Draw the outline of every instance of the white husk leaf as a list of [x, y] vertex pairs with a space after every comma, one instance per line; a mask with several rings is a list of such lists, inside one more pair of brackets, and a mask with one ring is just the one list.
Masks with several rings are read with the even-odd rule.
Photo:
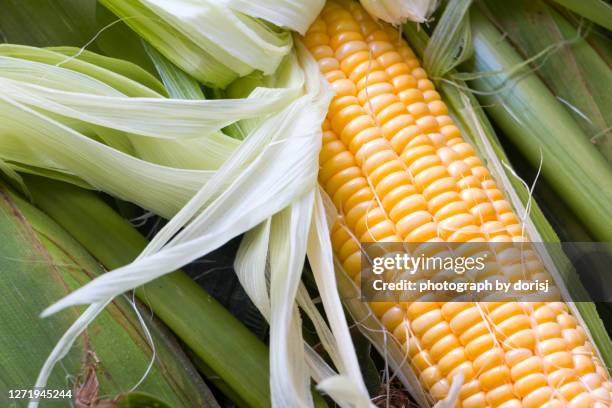
[[78, 176], [89, 184], [104, 190], [116, 196], [136, 203], [161, 215], [169, 216], [176, 212], [214, 173], [207, 171], [189, 170], [160, 166], [128, 155], [89, 138], [54, 120], [6, 97], [0, 92], [0, 155], [6, 162], [16, 162]]
[[170, 2], [162, 0], [142, 0], [143, 4], [153, 11], [160, 17], [224, 65], [241, 76], [245, 75], [255, 69], [271, 75], [280, 63], [282, 59], [291, 49], [291, 37], [288, 32], [280, 35], [274, 34], [256, 20], [236, 13], [231, 9], [217, 2], [202, 0], [174, 0]]
[[306, 5], [295, 0], [269, 0], [254, 2], [242, 0], [172, 0], [101, 0], [103, 4], [120, 17], [162, 54], [192, 76], [209, 86], [223, 88], [237, 77], [246, 75], [254, 70], [259, 70], [267, 74], [273, 73], [292, 47], [292, 38], [289, 32], [273, 27], [270, 23], [303, 33], [316, 17], [323, 6], [323, 0], [313, 0]]
[[[282, 398], [298, 398], [299, 404], [290, 406], [312, 406], [307, 367], [313, 364], [304, 352], [295, 300], [295, 294], [303, 265], [317, 174], [322, 122], [331, 96], [328, 87], [323, 87], [316, 63], [302, 54], [302, 64], [307, 76], [306, 93], [281, 111], [262, 121], [221, 167], [176, 215], [133, 263], [101, 276], [63, 299], [45, 311], [45, 316], [75, 304], [103, 304], [122, 292], [141, 285], [196, 259], [273, 216], [269, 227], [271, 232], [270, 250], [278, 254], [271, 266], [270, 300], [271, 340], [276, 350], [271, 362], [273, 369], [272, 387], [276, 406], [285, 406]], [[76, 338], [78, 331], [72, 331], [72, 335], [63, 339], [60, 350]], [[260, 308], [266, 311], [266, 302], [253, 296]], [[259, 288], [265, 288], [265, 277], [260, 273]], [[290, 206], [281, 215], [273, 215]], [[285, 392], [289, 385], [295, 392]], [[46, 367], [56, 361], [51, 358]], [[287, 376], [288, 368], [293, 375]]]
[[315, 279], [320, 294], [339, 354], [340, 362], [336, 364], [340, 370], [341, 374], [345, 375], [360, 392], [362, 396], [367, 394], [351, 337], [340, 299], [334, 269], [334, 262], [329, 228], [327, 223], [325, 207], [318, 189], [314, 206], [313, 220], [308, 241], [308, 257]]
[[112, 297], [141, 285], [200, 257], [223, 244], [233, 237], [246, 231], [287, 206], [313, 186], [318, 166], [316, 159], [320, 143], [318, 125], [322, 119], [323, 110], [306, 96], [297, 100], [283, 111], [273, 117], [246, 139], [240, 147], [197, 193], [158, 234], [139, 258], [133, 263], [101, 276], [67, 296], [47, 310], [46, 315], [72, 305], [86, 304]]
[[420, 23], [425, 22], [437, 7], [439, 2], [438, 0], [360, 0], [363, 7], [373, 16], [387, 22], [397, 26], [408, 21], [412, 21]]
[[357, 408], [374, 408], [374, 405], [370, 401], [366, 393], [365, 395], [356, 391], [354, 383], [351, 379], [345, 376], [339, 375], [337, 376], [329, 377], [321, 381], [317, 386], [317, 388], [330, 396], [334, 401]]
[[289, 207], [273, 217], [270, 232], [269, 254], [270, 272], [270, 333], [269, 348], [274, 351], [270, 354], [270, 381], [273, 407], [311, 407], [313, 403], [309, 387], [309, 375], [306, 364], [301, 331], [302, 324], [295, 301], [303, 267], [306, 251], [306, 243], [314, 198], [314, 188]]
[[[231, 123], [252, 118], [265, 119], [284, 108], [300, 95], [304, 82], [302, 70], [298, 66], [295, 56], [289, 56], [282, 65], [288, 74], [282, 88], [257, 88], [246, 99], [206, 100], [187, 100], [156, 98], [128, 98], [119, 91], [100, 80], [70, 69], [22, 59], [0, 56], [0, 104], [5, 107], [0, 114], [5, 120], [0, 125], [0, 158], [13, 168], [22, 169], [24, 165], [47, 173], [51, 171], [59, 178], [78, 176], [84, 183], [132, 202], [166, 217], [174, 215], [212, 175], [239, 146], [240, 142], [221, 133], [219, 129]], [[101, 143], [89, 136], [96, 133], [111, 146]], [[32, 149], [31, 140], [39, 140], [40, 148]], [[133, 153], [136, 158], [122, 152]], [[37, 49], [27, 49], [31, 54]]]
[[[270, 310], [270, 295], [267, 288], [267, 283], [270, 272], [269, 264], [267, 263], [270, 234], [271, 218], [255, 228], [246, 233], [242, 241], [235, 260], [234, 268], [243, 287], [256, 306], [271, 325], [278, 323], [271, 321]], [[300, 284], [296, 298], [298, 304], [306, 313], [313, 324], [325, 349], [331, 357], [336, 367], [343, 367], [344, 365], [337, 345], [333, 335], [309, 296], [304, 286]], [[305, 360], [311, 376], [317, 383], [325, 379], [332, 378], [338, 375], [307, 343], [303, 342]], [[335, 401], [342, 407], [368, 407], [369, 398], [358, 385], [364, 383], [360, 376], [358, 383], [353, 382], [345, 385], [351, 388], [354, 399], [362, 404], [350, 405], [340, 400]], [[291, 372], [290, 359], [281, 359], [277, 362], [285, 367], [279, 372], [284, 373]], [[294, 343], [292, 347], [297, 347], [302, 338], [292, 337], [285, 339]], [[285, 235], [276, 234], [275, 239], [288, 239]], [[293, 308], [293, 319], [299, 319], [297, 310]], [[286, 402], [281, 400], [277, 405], [283, 407]], [[346, 345], [352, 350], [352, 339]], [[291, 406], [297, 406], [300, 402], [293, 401]], [[314, 227], [314, 218], [310, 229]], [[300, 245], [306, 245], [302, 241]], [[327, 392], [327, 388], [321, 390]]]
[[254, 17], [262, 18], [281, 27], [285, 27], [304, 35], [311, 24], [319, 14], [325, 4], [325, 0], [309, 0], [308, 7], [304, 7], [304, 2], [300, 0], [287, 0], [280, 2], [277, 0], [260, 0], [256, 1], [244, 0], [223, 0], [230, 8]]

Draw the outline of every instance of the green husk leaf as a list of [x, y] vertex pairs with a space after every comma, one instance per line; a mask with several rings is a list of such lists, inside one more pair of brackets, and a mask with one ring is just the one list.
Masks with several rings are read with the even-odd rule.
[[196, 80], [178, 68], [168, 60], [154, 48], [147, 44], [145, 47], [147, 53], [153, 62], [160, 77], [171, 98], [182, 99], [205, 99], [204, 93]]
[[[269, 407], [268, 364], [268, 352], [266, 346], [215, 300], [205, 292], [183, 272], [178, 271], [160, 278], [136, 290], [137, 296], [200, 358], [251, 407]], [[66, 184], [29, 176], [26, 179], [27, 186], [31, 189], [35, 204], [41, 208], [70, 233], [108, 269], [116, 268], [133, 261], [147, 245], [147, 240], [92, 192]]]
[[86, 50], [73, 47], [59, 46], [61, 47], [48, 47], [49, 50], [63, 54], [69, 57], [73, 57], [99, 67], [109, 70], [139, 83], [153, 90], [161, 95], [167, 96], [167, 92], [162, 83], [156, 78], [148, 72], [139, 66], [127, 61], [115, 58], [105, 56]]
[[583, 23], [576, 29], [558, 12], [541, 1], [518, 0], [511, 5], [506, 2], [496, 2], [488, 0], [487, 4], [489, 9], [487, 13], [508, 36], [524, 57], [529, 58], [552, 44], [560, 44], [556, 49], [537, 65], [537, 74], [569, 111], [587, 136], [600, 150], [606, 159], [612, 164], [612, 94], [607, 87], [601, 85], [612, 83], [612, 72], [609, 66], [589, 44], [585, 39], [588, 29]]
[[18, 190], [25, 196], [30, 199], [29, 192], [26, 187], [21, 176], [11, 164], [4, 161], [5, 160], [0, 159], [0, 175], [3, 174], [6, 176], [7, 180], [10, 185]]
[[[87, 61], [86, 59], [72, 58], [62, 53], [47, 49], [11, 44], [0, 44], [0, 55], [6, 57], [27, 61], [37, 62], [67, 69], [72, 71], [77, 72], [102, 82], [122, 93], [128, 96], [139, 97], [148, 97], [159, 98], [161, 95], [144, 85], [105, 67], [110, 61], [105, 58], [105, 64], [101, 66], [96, 65]], [[116, 60], [112, 65], [116, 67], [117, 64]], [[69, 84], [68, 87], [75, 85]]]
[[[37, 374], [49, 351], [77, 314], [77, 309], [45, 321], [38, 318], [42, 307], [50, 301], [102, 273], [98, 264], [73, 238], [44, 214], [4, 187], [0, 187], [0, 235], [4, 238], [0, 249], [0, 268], [4, 277], [0, 282], [3, 299], [0, 303], [0, 376], [0, 406], [11, 406], [8, 389], [31, 389]], [[96, 391], [102, 399], [127, 392], [143, 378], [152, 357], [151, 347], [130, 304], [123, 298], [118, 298], [94, 322], [52, 375], [49, 388], [73, 390], [73, 401], [77, 394]], [[152, 368], [137, 388], [172, 406], [190, 407], [194, 404], [215, 407], [214, 399], [176, 343], [155, 321], [145, 318], [148, 329], [153, 338], [156, 355]], [[97, 378], [99, 384], [92, 389], [80, 388], [87, 376]]]
[[[567, 111], [534, 73], [524, 70], [517, 76], [508, 77], [506, 68], [521, 64], [522, 60], [502, 35], [482, 14], [477, 8], [471, 11], [475, 54], [472, 62], [463, 68], [476, 73], [471, 84], [479, 93], [479, 99], [491, 117], [534, 167], [539, 165], [541, 152], [543, 159], [542, 173], [568, 205], [579, 217], [595, 238], [601, 241], [612, 241], [612, 218], [608, 216], [612, 211], [612, 174], [609, 165], [588, 139]], [[490, 74], [478, 76], [482, 72]]]
[[42, 47], [62, 45], [81, 47], [87, 43], [96, 33], [95, 13], [96, 9], [96, 0], [3, 0], [1, 4], [2, 12], [0, 16], [0, 42], [16, 43]]
[[612, 6], [608, 3], [602, 0], [554, 0], [555, 2], [592, 21], [604, 27], [608, 30], [612, 30]]
[[435, 79], [443, 76], [471, 56], [472, 50], [471, 30], [470, 29], [468, 12], [473, 0], [450, 0], [446, 6], [445, 11], [436, 26], [436, 29], [428, 42], [423, 55], [423, 66], [430, 76]]
[[148, 394], [142, 393], [133, 392], [124, 395], [119, 398], [116, 402], [116, 407], [119, 408], [172, 408], [171, 406], [160, 400]]

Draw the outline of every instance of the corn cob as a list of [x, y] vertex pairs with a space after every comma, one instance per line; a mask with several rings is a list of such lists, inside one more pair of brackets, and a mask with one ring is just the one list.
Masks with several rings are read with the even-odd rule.
[[[358, 282], [361, 268], [361, 242], [520, 242], [526, 240], [519, 220], [470, 144], [465, 141], [449, 115], [447, 108], [411, 50], [392, 27], [374, 22], [357, 2], [339, 0], [328, 3], [303, 40], [336, 93], [323, 126], [319, 181], [336, 206], [339, 216], [332, 230], [334, 252], [348, 274]], [[459, 396], [459, 407], [609, 407], [612, 402], [608, 372], [601, 364], [584, 330], [564, 302], [512, 302], [460, 303], [389, 301], [370, 303], [371, 308], [405, 351], [432, 404], [446, 397], [455, 374], [462, 370], [465, 378]], [[491, 272], [507, 276], [521, 259], [495, 263]], [[540, 263], [534, 262], [534, 273], [544, 272]]]

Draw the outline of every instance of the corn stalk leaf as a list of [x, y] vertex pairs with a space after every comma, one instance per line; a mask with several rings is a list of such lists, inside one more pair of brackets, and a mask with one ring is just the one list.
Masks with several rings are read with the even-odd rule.
[[471, 56], [472, 50], [471, 30], [470, 29], [468, 12], [473, 0], [450, 0], [446, 6], [445, 10], [436, 26], [436, 29], [428, 42], [423, 55], [423, 66], [430, 76], [434, 78], [438, 78], [443, 76]]

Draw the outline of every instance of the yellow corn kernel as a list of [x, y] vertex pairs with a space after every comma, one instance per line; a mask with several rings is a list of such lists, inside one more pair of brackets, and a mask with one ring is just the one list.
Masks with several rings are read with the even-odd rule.
[[[360, 241], [417, 242], [511, 242], [524, 239], [520, 221], [471, 145], [465, 141], [449, 115], [448, 109], [413, 53], [393, 28], [373, 21], [358, 3], [350, 0], [329, 1], [303, 40], [335, 92], [324, 126], [319, 181], [338, 209], [339, 218], [332, 232], [332, 242], [335, 254], [349, 275], [357, 282], [360, 272]], [[477, 303], [397, 302], [385, 300], [371, 304], [373, 312], [402, 345], [417, 376], [433, 402], [445, 398], [456, 373], [463, 372], [465, 381], [460, 393], [460, 407], [517, 407], [610, 406], [612, 386], [602, 365], [592, 351], [585, 333], [564, 303]], [[489, 260], [487, 276], [505, 276], [511, 280], [521, 275], [516, 267], [518, 254], [509, 247]], [[543, 266], [534, 255], [527, 264], [532, 274], [544, 273]]]

